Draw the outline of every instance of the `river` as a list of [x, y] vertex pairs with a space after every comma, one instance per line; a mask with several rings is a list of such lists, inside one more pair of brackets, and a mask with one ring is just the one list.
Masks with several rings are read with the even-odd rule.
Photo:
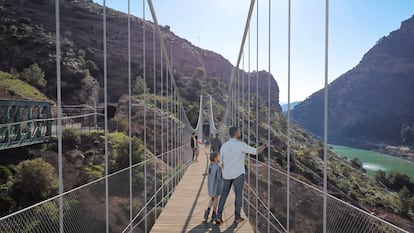
[[346, 157], [350, 159], [354, 158], [358, 158], [363, 162], [363, 167], [366, 171], [369, 176], [373, 176], [376, 170], [380, 170], [389, 171], [394, 169], [406, 174], [414, 181], [414, 163], [398, 158], [372, 151], [352, 148], [350, 147], [334, 145], [330, 145], [331, 149], [337, 154], [343, 157]]

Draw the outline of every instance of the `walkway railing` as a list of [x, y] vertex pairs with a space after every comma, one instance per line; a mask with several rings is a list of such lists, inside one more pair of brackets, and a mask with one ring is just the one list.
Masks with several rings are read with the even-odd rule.
[[[105, 179], [108, 178], [109, 188], [110, 232], [124, 232], [129, 231], [131, 225], [128, 217], [129, 197], [129, 172], [132, 171], [133, 177], [133, 209], [134, 217], [131, 228], [144, 228], [143, 221], [147, 218], [149, 227], [154, 223], [159, 214], [161, 209], [167, 202], [175, 187], [181, 179], [191, 160], [191, 151], [188, 146], [184, 145], [128, 167], [96, 180], [16, 212], [10, 215], [0, 218], [0, 233], [19, 232], [59, 232], [59, 199], [63, 199], [63, 220], [64, 232], [105, 232]], [[148, 183], [147, 193], [144, 193], [144, 179], [152, 180], [157, 182]], [[147, 176], [144, 175], [145, 166], [147, 170]], [[143, 201], [147, 196], [147, 202]]]
[[[258, 176], [259, 186], [264, 184], [267, 175], [268, 167], [267, 163], [258, 161], [254, 158], [250, 158], [250, 177], [246, 177], [246, 186], [244, 195], [245, 205], [244, 204], [245, 211], [250, 221], [253, 226], [258, 226], [257, 232], [267, 232], [268, 223], [270, 228], [270, 232], [286, 232], [286, 181], [288, 177], [287, 173], [272, 167], [269, 168], [271, 181], [270, 188], [271, 192], [269, 197], [266, 188], [259, 188], [258, 194], [255, 189], [256, 166], [260, 167], [260, 171]], [[409, 232], [388, 222], [366, 211], [328, 194], [328, 207], [327, 232], [342, 233], [407, 233]], [[290, 176], [291, 188], [290, 223], [291, 231], [298, 232], [322, 232], [323, 218], [322, 219], [323, 197], [323, 191], [319, 188], [306, 183], [294, 177]], [[266, 205], [269, 198], [271, 205]], [[258, 205], [255, 204], [257, 199]]]

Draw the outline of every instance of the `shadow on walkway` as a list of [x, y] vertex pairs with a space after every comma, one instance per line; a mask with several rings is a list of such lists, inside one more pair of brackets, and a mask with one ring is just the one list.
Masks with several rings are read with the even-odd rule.
[[200, 225], [196, 226], [187, 233], [232, 233], [236, 232], [237, 227], [238, 226], [233, 224], [229, 226], [226, 230], [222, 231], [221, 230], [219, 225], [214, 224], [211, 222], [202, 222]]
[[201, 192], [203, 188], [204, 183], [206, 179], [206, 175], [204, 174], [207, 174], [209, 160], [208, 159], [208, 153], [206, 152], [205, 151], [206, 159], [207, 157], [206, 162], [204, 173], [202, 174], [203, 178], [198, 191], [196, 195], [196, 197], [194, 201], [190, 212], [183, 227], [182, 232], [183, 233], [185, 233], [187, 229], [189, 223], [191, 219], [197, 203], [200, 196]]

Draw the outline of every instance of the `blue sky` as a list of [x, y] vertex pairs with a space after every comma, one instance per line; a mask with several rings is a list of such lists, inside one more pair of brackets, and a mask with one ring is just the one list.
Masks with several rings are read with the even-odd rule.
[[[382, 37], [399, 28], [401, 21], [410, 18], [414, 13], [414, 0], [330, 0], [329, 78], [330, 82], [359, 63], [363, 55]], [[153, 0], [159, 23], [163, 25], [169, 25], [174, 33], [200, 47], [220, 53], [232, 63], [235, 64], [238, 53], [244, 26], [250, 1], [246, 0]], [[291, 82], [291, 101], [302, 100], [323, 87], [324, 79], [324, 0], [292, 0]], [[272, 0], [272, 26], [271, 71], [280, 86], [280, 102], [287, 102], [287, 0]], [[268, 0], [259, 0], [259, 70], [268, 70]], [[256, 70], [256, 35], [257, 25], [255, 12], [252, 19], [251, 32], [251, 55], [250, 70]], [[126, 12], [128, 0], [107, 0], [107, 6]], [[142, 0], [131, 0], [131, 10], [134, 15], [142, 17]], [[150, 11], [146, 9], [146, 18], [151, 19]], [[246, 58], [244, 69], [248, 70], [248, 62]], [[102, 5], [102, 0], [94, 1]]]

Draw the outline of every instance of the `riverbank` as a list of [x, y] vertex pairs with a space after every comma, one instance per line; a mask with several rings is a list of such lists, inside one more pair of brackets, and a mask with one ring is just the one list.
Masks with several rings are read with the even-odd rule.
[[412, 148], [404, 146], [392, 146], [386, 145], [388, 146], [379, 146], [375, 151], [380, 153], [385, 154], [396, 157], [406, 160], [411, 161], [409, 162], [414, 162], [414, 148]]
[[398, 157], [374, 151], [354, 148], [345, 146], [334, 145], [330, 145], [330, 149], [340, 156], [345, 157], [349, 159], [357, 158], [361, 160], [364, 168], [369, 176], [373, 176], [377, 170], [382, 170], [386, 171], [397, 170], [408, 175], [412, 179], [414, 180], [414, 163], [413, 163]]

